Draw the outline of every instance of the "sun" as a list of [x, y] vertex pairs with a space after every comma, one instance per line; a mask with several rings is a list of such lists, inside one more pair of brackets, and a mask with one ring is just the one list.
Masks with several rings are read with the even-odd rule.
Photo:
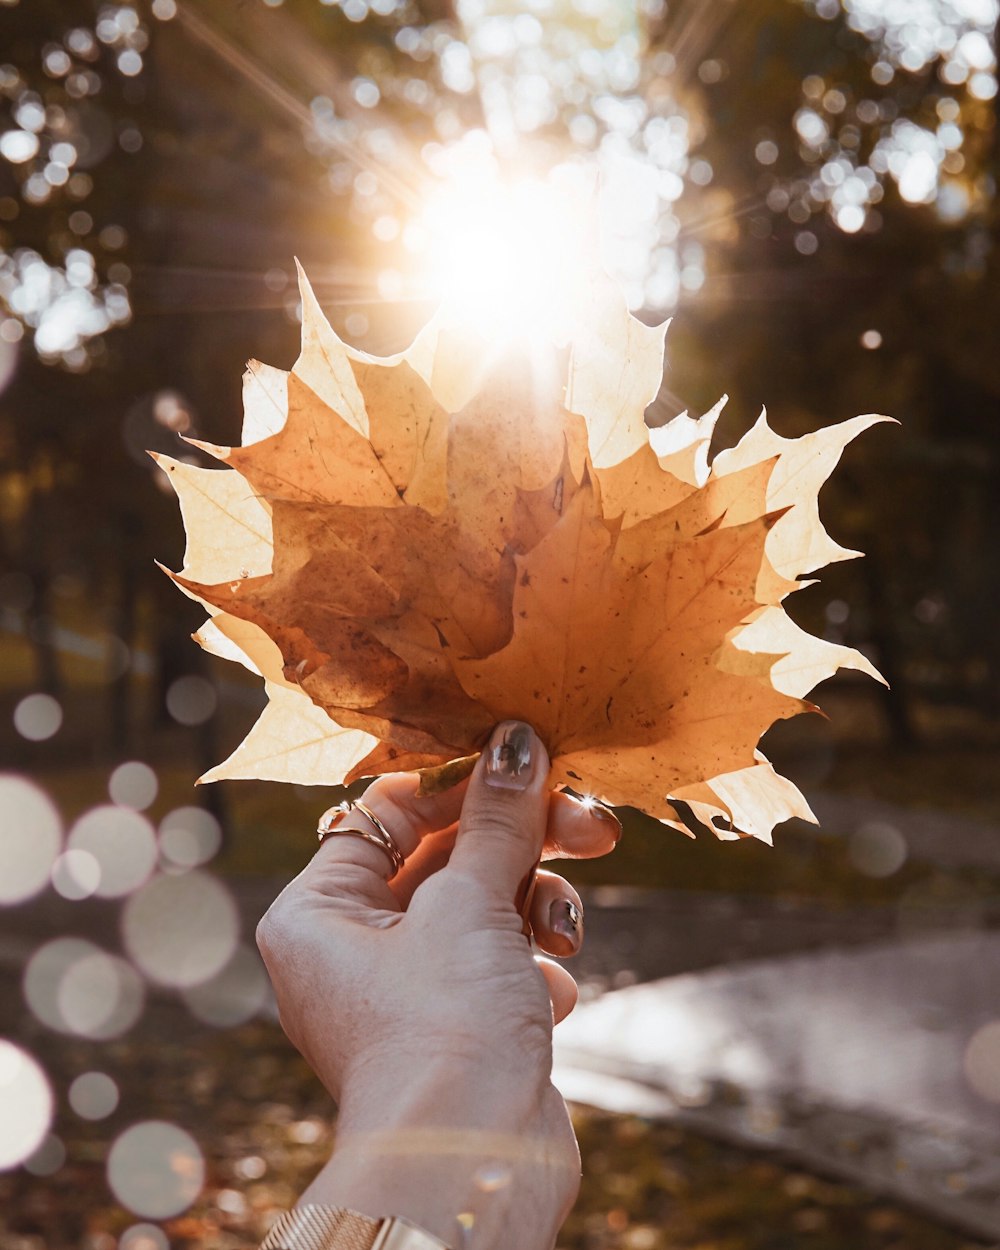
[[493, 170], [472, 164], [457, 169], [428, 194], [416, 224], [425, 242], [423, 279], [435, 298], [449, 305], [462, 320], [499, 343], [546, 339], [559, 343], [568, 337], [580, 294], [579, 274], [598, 244], [591, 181], [589, 194], [586, 179], [556, 170], [545, 179], [531, 177], [504, 179]]

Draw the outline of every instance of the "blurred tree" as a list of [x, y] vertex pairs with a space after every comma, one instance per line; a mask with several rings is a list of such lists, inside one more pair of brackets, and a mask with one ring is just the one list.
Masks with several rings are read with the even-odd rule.
[[[536, 168], [586, 153], [597, 159], [620, 224], [606, 243], [636, 307], [680, 309], [668, 346], [671, 370], [656, 420], [733, 395], [721, 435], [731, 441], [765, 399], [788, 434], [873, 408], [901, 417], [904, 431], [874, 433], [824, 501], [838, 536], [872, 553], [865, 572], [836, 570], [795, 609], [872, 648], [895, 679], [887, 720], [899, 743], [915, 734], [908, 691], [995, 708], [1000, 686], [997, 589], [981, 562], [996, 543], [998, 357], [991, 340], [998, 311], [994, 4], [916, 0], [899, 26], [882, 0], [798, 0], [589, 6], [586, 19], [558, 0], [543, 21], [502, 0], [450, 5], [409, 0], [267, 0], [125, 3], [7, 0], [0, 8], [0, 94], [0, 430], [0, 484], [7, 559], [31, 580], [38, 683], [58, 688], [49, 587], [62, 571], [83, 578], [104, 630], [134, 651], [143, 622], [158, 662], [157, 716], [173, 682], [201, 664], [187, 636], [199, 620], [151, 566], [151, 555], [178, 564], [179, 525], [144, 449], [198, 459], [181, 435], [237, 438], [238, 362], [254, 355], [286, 364], [295, 353], [297, 297], [289, 258], [300, 254], [338, 330], [375, 352], [398, 347], [426, 315], [429, 291], [411, 276], [426, 255], [418, 221], [424, 196], [486, 134], [504, 161]], [[106, 748], [120, 754], [129, 739], [130, 671], [110, 641]], [[0, 591], [24, 606], [24, 582], [4, 581]]]
[[[872, 646], [892, 686], [885, 696], [889, 730], [905, 746], [915, 735], [910, 692], [995, 712], [1000, 685], [1000, 592], [995, 578], [983, 575], [983, 554], [995, 545], [1000, 389], [997, 354], [988, 346], [997, 317], [997, 175], [995, 5], [914, 4], [898, 11], [872, 0], [804, 6], [778, 0], [732, 16], [699, 69], [710, 124], [701, 148], [730, 207], [707, 225], [715, 236], [706, 286], [678, 312], [684, 340], [671, 351], [676, 388], [708, 404], [716, 388], [718, 344], [724, 344], [726, 387], [734, 396], [731, 438], [766, 400], [782, 432], [793, 434], [862, 411], [886, 411], [902, 420], [903, 430], [872, 435], [830, 487], [825, 504], [845, 540], [868, 553], [847, 596], [843, 574], [827, 574], [823, 590], [798, 595], [795, 609], [829, 631]], [[669, 24], [660, 35], [668, 44], [678, 36]]]

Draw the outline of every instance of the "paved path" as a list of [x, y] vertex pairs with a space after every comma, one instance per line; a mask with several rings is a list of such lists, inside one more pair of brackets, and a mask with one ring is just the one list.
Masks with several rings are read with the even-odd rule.
[[[736, 1140], [769, 1146], [909, 1202], [978, 1236], [1000, 1239], [1000, 900], [959, 906], [836, 907], [727, 896], [597, 892], [589, 901], [587, 949], [576, 967], [584, 991], [582, 1003], [556, 1034], [556, 1080], [567, 1096], [611, 1109], [670, 1116]], [[849, 796], [810, 794], [822, 832], [849, 837], [866, 826], [890, 826], [902, 835], [910, 858], [949, 867], [1000, 868], [1000, 829], [981, 822]], [[969, 1065], [981, 1091], [969, 1083]]]
[[[579, 1007], [556, 1033], [556, 1080], [567, 1096], [613, 1109], [668, 1115], [739, 1140], [776, 1147], [915, 1204], [980, 1236], [1000, 1236], [1000, 933], [954, 933], [761, 961], [650, 982], [607, 994]], [[966, 1070], [985, 1095], [975, 1091]]]

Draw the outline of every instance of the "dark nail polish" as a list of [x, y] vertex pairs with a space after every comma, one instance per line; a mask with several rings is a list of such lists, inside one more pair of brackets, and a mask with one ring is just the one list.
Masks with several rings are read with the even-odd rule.
[[573, 943], [574, 947], [578, 947], [582, 939], [582, 914], [579, 908], [569, 900], [563, 899], [557, 899], [551, 905], [549, 911], [549, 922], [553, 932], [565, 937]]
[[526, 724], [511, 721], [502, 723], [494, 731], [487, 749], [485, 781], [493, 787], [514, 790], [526, 790], [531, 778], [533, 732]]

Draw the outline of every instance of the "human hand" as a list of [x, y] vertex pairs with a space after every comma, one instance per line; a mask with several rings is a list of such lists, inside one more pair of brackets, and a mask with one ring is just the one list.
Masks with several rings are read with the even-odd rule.
[[[473, 1246], [548, 1250], [578, 1190], [580, 1160], [565, 1105], [550, 1081], [552, 1025], [573, 1007], [577, 988], [566, 968], [532, 958], [515, 900], [529, 882], [538, 858], [604, 854], [616, 844], [621, 826], [609, 811], [546, 790], [548, 762], [543, 746], [528, 727], [510, 721], [498, 727], [468, 783], [442, 794], [418, 798], [415, 774], [379, 778], [364, 799], [390, 832], [408, 861], [391, 883], [386, 853], [358, 837], [330, 837], [264, 916], [257, 937], [276, 991], [283, 1026], [340, 1104], [336, 1153], [301, 1200], [349, 1206], [371, 1215], [404, 1215], [452, 1245], [471, 1220]], [[538, 946], [552, 954], [571, 955], [580, 947], [582, 906], [574, 889], [556, 875], [540, 872], [528, 913]]]

